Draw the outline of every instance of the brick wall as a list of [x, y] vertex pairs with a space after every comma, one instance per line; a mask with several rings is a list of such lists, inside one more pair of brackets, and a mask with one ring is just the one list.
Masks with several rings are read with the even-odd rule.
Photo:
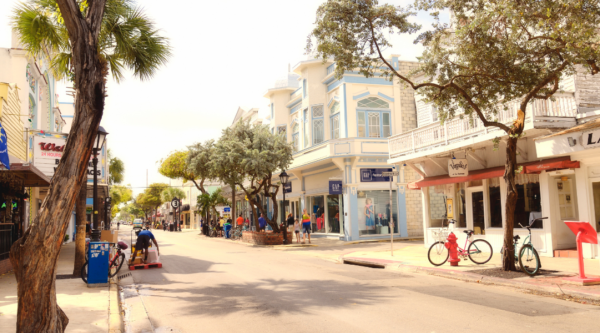
[[[407, 220], [407, 229], [409, 237], [423, 237], [423, 227], [422, 204], [422, 196], [420, 190], [411, 190], [407, 189], [405, 193], [406, 200]], [[405, 182], [409, 184], [422, 178], [413, 170], [409, 168], [404, 168]]]
[[[400, 85], [400, 90], [402, 127], [402, 131], [406, 132], [416, 128], [417, 126], [417, 117], [415, 99], [414, 94], [414, 90], [409, 86], [403, 83], [403, 80]], [[404, 62], [400, 61], [399, 64], [400, 68], [399, 72], [403, 75], [408, 75], [409, 72], [418, 68], [420, 64], [412, 62]]]
[[12, 270], [13, 268], [9, 258], [4, 260], [0, 260], [0, 275], [4, 274]]
[[[242, 241], [253, 244], [260, 245], [283, 245], [283, 233], [274, 233], [271, 231], [264, 232], [260, 232], [244, 231], [242, 235]], [[287, 235], [288, 240], [292, 239], [293, 235], [290, 231]]]

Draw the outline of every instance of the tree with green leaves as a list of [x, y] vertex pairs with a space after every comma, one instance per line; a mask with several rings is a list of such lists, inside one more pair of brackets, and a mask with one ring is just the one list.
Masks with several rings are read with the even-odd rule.
[[[189, 168], [189, 151], [175, 151], [166, 158], [160, 160], [159, 174], [171, 179], [182, 179], [184, 183], [190, 181], [202, 192], [204, 193], [203, 183], [205, 179], [195, 175], [193, 168]], [[200, 183], [196, 182], [200, 179]]]
[[[288, 143], [283, 135], [271, 133], [267, 126], [259, 124], [252, 125], [247, 121], [240, 121], [231, 128], [224, 129], [221, 137], [215, 145], [215, 149], [211, 163], [216, 176], [225, 183], [232, 184], [232, 190], [237, 185], [243, 190], [249, 201], [253, 214], [255, 225], [258, 231], [258, 214], [256, 207], [266, 218], [268, 224], [273, 228], [274, 232], [280, 232], [277, 220], [278, 207], [276, 197], [278, 191], [270, 192], [274, 173], [288, 168], [292, 161], [292, 144]], [[262, 205], [258, 201], [258, 194], [271, 199], [274, 207], [274, 216], [270, 218]]]
[[218, 214], [216, 210], [216, 206], [224, 205], [222, 206], [230, 205], [230, 202], [222, 195], [222, 191], [220, 188], [215, 191], [211, 193], [205, 193], [198, 195], [197, 200], [197, 206], [201, 215], [206, 217], [206, 223], [208, 223], [211, 215], [214, 219]]
[[194, 183], [199, 190], [204, 194], [208, 193], [204, 187], [204, 182], [212, 180], [216, 177], [210, 161], [214, 158], [214, 140], [209, 140], [203, 143], [196, 143], [188, 147], [188, 151], [186, 160], [187, 170], [196, 176], [199, 181]]
[[144, 192], [143, 203], [148, 206], [152, 207], [152, 210], [156, 211], [161, 204], [164, 203], [162, 193], [165, 189], [169, 188], [169, 185], [162, 183], [154, 183], [149, 185], [149, 186]]
[[113, 157], [109, 148], [107, 156], [109, 163], [109, 185], [119, 184], [123, 181], [125, 169], [123, 161], [117, 157]]
[[[515, 270], [513, 240], [514, 214], [518, 195], [515, 178], [517, 167], [517, 141], [524, 135], [523, 128], [529, 105], [535, 100], [550, 100], [559, 89], [560, 80], [579, 71], [594, 75], [600, 71], [598, 64], [600, 57], [598, 27], [600, 23], [600, 1], [524, 1], [502, 0], [493, 1], [479, 0], [416, 0], [415, 9], [431, 11], [435, 19], [432, 30], [422, 33], [416, 41], [424, 44], [425, 48], [418, 73], [425, 76], [425, 82], [415, 84], [411, 76], [400, 73], [383, 57], [382, 50], [393, 46], [389, 42], [390, 33], [415, 33], [420, 26], [408, 22], [410, 11], [391, 5], [381, 5], [375, 0], [329, 0], [317, 9], [316, 25], [309, 37], [307, 51], [313, 50], [312, 39], [316, 42], [316, 53], [324, 59], [333, 58], [336, 62], [336, 75], [339, 79], [346, 72], [358, 69], [361, 74], [370, 77], [377, 75], [392, 80], [398, 80], [418, 91], [436, 106], [442, 123], [456, 116], [478, 119], [487, 127], [492, 127], [503, 131], [506, 137], [506, 155], [504, 179], [507, 185], [504, 233], [504, 270]], [[498, 114], [515, 104], [518, 108], [514, 121], [507, 123], [498, 121]], [[451, 26], [438, 21], [441, 10], [451, 10], [454, 19]]]
[[17, 332], [63, 332], [68, 323], [68, 318], [56, 303], [55, 268], [60, 249], [77, 196], [87, 176], [87, 167], [92, 151], [93, 144], [103, 113], [106, 95], [106, 80], [110, 73], [117, 81], [123, 78], [122, 70], [126, 68], [132, 70], [135, 76], [143, 80], [150, 79], [167, 60], [170, 55], [168, 40], [160, 35], [154, 25], [132, 1], [122, 0], [95, 0], [91, 1], [63, 0], [33, 0], [16, 6], [12, 18], [12, 26], [19, 34], [20, 42], [33, 58], [50, 57], [53, 72], [60, 78], [62, 74], [71, 78], [76, 92], [74, 119], [65, 149], [40, 210], [23, 237], [13, 244], [10, 253], [10, 258], [18, 285]]
[[133, 203], [133, 206], [137, 211], [143, 213], [141, 214], [137, 213], [137, 216], [143, 217], [146, 222], [148, 219], [148, 215], [151, 214], [155, 206], [154, 203], [155, 203], [149, 195], [145, 192], [138, 194]]
[[132, 190], [130, 185], [124, 186], [119, 185], [115, 185], [110, 187], [109, 193], [111, 198], [111, 202], [113, 210], [111, 212], [111, 218], [115, 216], [120, 209], [118, 208], [121, 204], [129, 202], [132, 198]]

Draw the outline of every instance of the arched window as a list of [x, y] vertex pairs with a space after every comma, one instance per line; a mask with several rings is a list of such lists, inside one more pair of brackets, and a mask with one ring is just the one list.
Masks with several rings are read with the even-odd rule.
[[369, 97], [358, 101], [358, 107], [361, 108], [388, 108], [389, 110], [389, 103], [379, 98], [375, 97]]
[[[368, 97], [358, 101], [358, 108], [360, 108], [357, 112], [357, 117], [358, 121], [357, 132], [358, 137], [383, 138], [388, 138], [391, 134], [391, 116], [389, 103], [377, 97]], [[383, 109], [389, 109], [387, 110], [381, 110]]]

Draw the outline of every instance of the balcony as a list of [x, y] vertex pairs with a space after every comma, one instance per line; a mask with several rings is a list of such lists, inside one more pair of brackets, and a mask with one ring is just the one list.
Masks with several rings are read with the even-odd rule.
[[[457, 117], [442, 124], [434, 123], [402, 134], [391, 136], [389, 140], [390, 158], [402, 157], [410, 154], [435, 147], [447, 145], [458, 141], [479, 136], [501, 130], [495, 127], [484, 127], [483, 122], [477, 119], [472, 122], [468, 119], [461, 119]], [[525, 124], [525, 130], [535, 128], [568, 128], [576, 124], [577, 106], [573, 93], [555, 94], [555, 101], [536, 100], [528, 106]], [[498, 115], [498, 121], [510, 126], [515, 119], [518, 108], [518, 102], [510, 104], [508, 109], [501, 111]]]

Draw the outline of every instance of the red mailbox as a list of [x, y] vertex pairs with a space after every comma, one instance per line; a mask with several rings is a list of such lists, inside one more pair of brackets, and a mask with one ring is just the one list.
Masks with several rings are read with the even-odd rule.
[[579, 276], [567, 278], [563, 279], [575, 283], [583, 285], [587, 285], [600, 284], [600, 278], [586, 278], [584, 271], [584, 264], [582, 250], [582, 243], [598, 244], [598, 239], [596, 231], [592, 227], [588, 222], [574, 221], [565, 221], [565, 223], [572, 231], [576, 236], [578, 254], [579, 266]]

